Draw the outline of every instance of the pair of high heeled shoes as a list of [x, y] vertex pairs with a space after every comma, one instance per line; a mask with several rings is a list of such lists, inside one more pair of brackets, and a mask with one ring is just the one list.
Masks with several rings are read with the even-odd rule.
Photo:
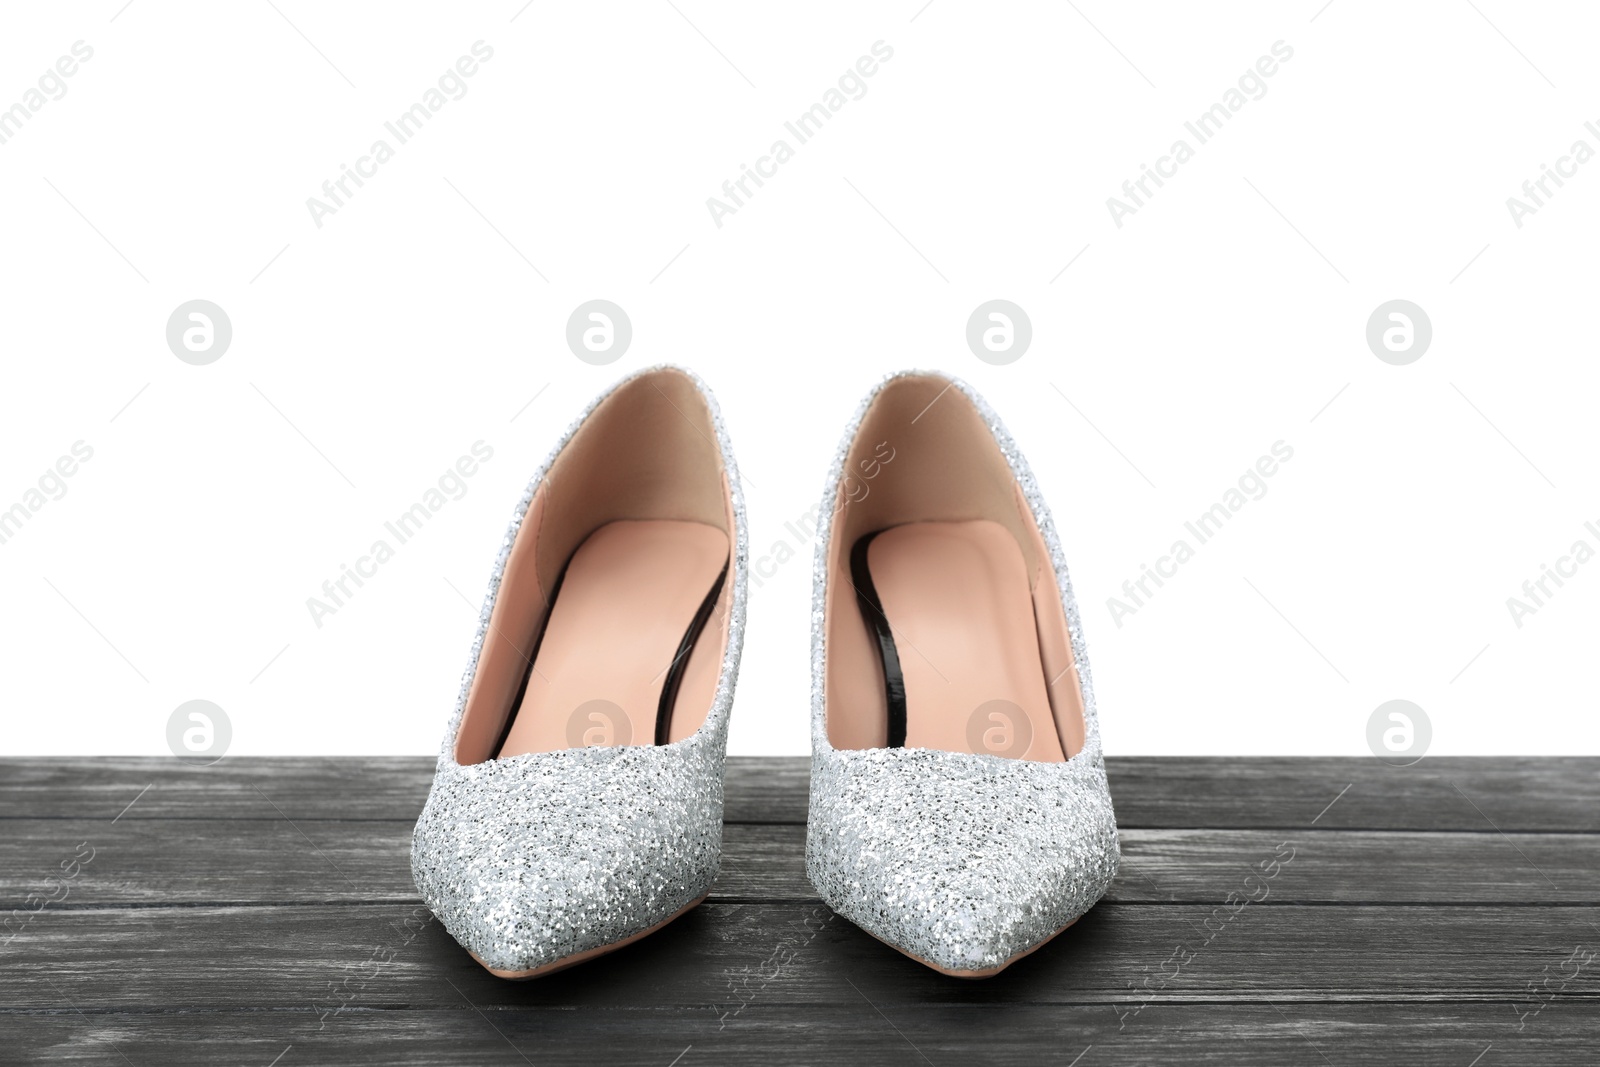
[[[834, 458], [818, 519], [812, 621], [812, 764], [806, 857], [807, 873], [826, 904], [876, 937], [938, 971], [965, 977], [991, 976], [1059, 934], [1098, 901], [1116, 874], [1119, 850], [1078, 615], [1052, 521], [1024, 460], [987, 404], [964, 383], [933, 373], [906, 373], [886, 379], [860, 405]], [[501, 547], [467, 671], [412, 845], [413, 876], [425, 900], [455, 939], [496, 976], [528, 979], [578, 963], [652, 933], [706, 898], [720, 866], [725, 745], [746, 617], [747, 528], [739, 477], [716, 403], [694, 375], [675, 368], [652, 368], [626, 379], [585, 410], [528, 486]]]

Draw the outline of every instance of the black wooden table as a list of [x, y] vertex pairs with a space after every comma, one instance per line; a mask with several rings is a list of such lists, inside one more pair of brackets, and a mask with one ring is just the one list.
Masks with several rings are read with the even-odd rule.
[[1123, 833], [1123, 872], [1104, 901], [1065, 935], [992, 980], [944, 978], [889, 949], [821, 906], [804, 875], [805, 759], [731, 760], [723, 872], [708, 902], [660, 933], [589, 964], [531, 983], [506, 983], [485, 974], [421, 907], [408, 873], [409, 836], [431, 778], [431, 759], [248, 759], [195, 770], [165, 759], [39, 759], [0, 763], [0, 1063], [193, 1064], [672, 1064], [1149, 1064], [1600, 1064], [1600, 759], [1433, 759], [1400, 771], [1367, 759], [1112, 759], [1109, 776]]

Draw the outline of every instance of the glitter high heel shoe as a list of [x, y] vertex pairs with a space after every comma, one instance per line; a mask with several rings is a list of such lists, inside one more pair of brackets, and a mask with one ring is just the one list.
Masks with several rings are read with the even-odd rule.
[[696, 377], [675, 368], [655, 368], [629, 377], [593, 404], [567, 433], [521, 499], [497, 560], [463, 686], [413, 838], [412, 865], [416, 886], [446, 928], [486, 969], [503, 978], [530, 978], [561, 969], [641, 938], [697, 905], [708, 893], [719, 867], [727, 726], [742, 642], [745, 601], [746, 531], [736, 467], [714, 402]]
[[1025, 462], [995, 415], [967, 385], [937, 374], [909, 373], [888, 378], [862, 403], [836, 456], [825, 497], [813, 580], [813, 760], [807, 846], [807, 874], [829, 906], [873, 935], [937, 971], [962, 977], [992, 976], [1068, 928], [1102, 896], [1117, 872], [1119, 849], [1078, 614], [1050, 516]]

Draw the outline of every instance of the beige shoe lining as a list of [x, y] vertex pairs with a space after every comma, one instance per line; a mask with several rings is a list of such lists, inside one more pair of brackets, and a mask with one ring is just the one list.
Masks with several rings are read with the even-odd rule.
[[[1070, 758], [1082, 748], [1085, 732], [1081, 688], [1073, 662], [1069, 633], [1046, 546], [1007, 463], [974, 404], [942, 375], [920, 375], [895, 379], [878, 392], [849, 450], [828, 549], [825, 624], [827, 667], [823, 686], [829, 742], [839, 749], [879, 748], [887, 743], [887, 708], [881, 659], [858, 606], [849, 563], [850, 549], [866, 534], [914, 523], [989, 522], [1012, 539], [1032, 606], [1033, 634], [1021, 632], [1001, 640], [1026, 647], [1030, 635], [1040, 683], [1047, 696], [1060, 753]], [[973, 751], [966, 739], [968, 718], [978, 709], [950, 706], [936, 712], [942, 722], [922, 728], [947, 751]], [[989, 680], [984, 664], [952, 654], [944, 662], [929, 656], [932, 672], [970, 676], [962, 691], [1006, 690], [999, 677]], [[929, 593], [923, 600], [940, 605], [958, 599], [944, 593]], [[908, 692], [908, 734], [920, 713]], [[902, 667], [918, 654], [901, 648]], [[928, 574], [922, 581], [939, 582], [938, 574]]]
[[[692, 379], [681, 371], [662, 369], [633, 379], [616, 389], [592, 412], [555, 459], [530, 504], [510, 553], [456, 739], [455, 760], [466, 765], [490, 758], [529, 670], [529, 662], [549, 610], [549, 598], [563, 569], [586, 540], [604, 525], [621, 521], [658, 520], [701, 525], [720, 532], [726, 546], [736, 541], [731, 498], [708, 407]], [[735, 584], [731, 574], [689, 661], [672, 716], [672, 740], [693, 735], [709, 712], [728, 638], [728, 610]], [[653, 732], [632, 738], [635, 744], [653, 743]], [[702, 599], [712, 588], [708, 580], [698, 594]], [[652, 663], [651, 676], [666, 664]], [[541, 680], [532, 675], [528, 691]]]

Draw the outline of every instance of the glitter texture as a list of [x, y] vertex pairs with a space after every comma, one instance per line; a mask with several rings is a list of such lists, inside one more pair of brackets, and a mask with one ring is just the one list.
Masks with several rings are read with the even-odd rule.
[[959, 380], [947, 379], [976, 405], [1023, 492], [1053, 563], [1084, 699], [1086, 735], [1082, 750], [1066, 762], [1050, 763], [918, 748], [835, 750], [828, 740], [825, 713], [827, 559], [840, 483], [852, 443], [870, 404], [890, 381], [931, 372], [905, 372], [886, 379], [863, 400], [840, 442], [827, 483], [815, 559], [812, 622], [812, 768], [806, 863], [810, 879], [829, 906], [870, 933], [937, 968], [952, 971], [992, 971], [1047, 940], [1086, 912], [1104, 894], [1118, 871], [1119, 843], [1105, 772], [1089, 663], [1078, 611], [1054, 525], [1030, 470], [997, 416], [974, 390]]
[[[570, 425], [520, 499], [496, 560], [463, 682], [442, 743], [433, 784], [412, 839], [412, 876], [425, 901], [455, 939], [489, 968], [523, 972], [632, 937], [660, 923], [709, 892], [720, 865], [725, 744], [745, 625], [747, 548], [745, 508], [733, 454], [716, 401], [698, 378], [684, 371], [705, 397], [730, 489], [735, 530], [731, 570], [733, 586], [727, 644], [714, 697], [704, 723], [692, 736], [664, 746], [595, 747], [529, 754], [463, 766], [453, 758], [456, 738], [506, 565], [523, 518], [552, 463], [579, 427], [610, 392], [601, 395]], [[656, 371], [680, 368], [650, 367], [612, 387]]]

